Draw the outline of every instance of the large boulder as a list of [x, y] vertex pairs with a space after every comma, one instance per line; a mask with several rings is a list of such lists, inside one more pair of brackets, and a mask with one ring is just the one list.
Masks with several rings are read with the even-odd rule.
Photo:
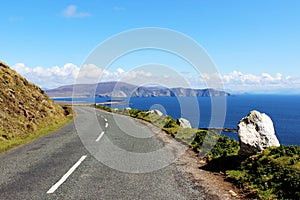
[[145, 115], [154, 114], [159, 116], [163, 116], [163, 113], [160, 111], [156, 109], [152, 110], [149, 111], [145, 113], [147, 114]]
[[273, 123], [270, 117], [264, 113], [259, 112], [254, 110], [249, 113], [245, 118], [241, 119], [238, 125], [238, 133], [240, 144], [240, 149], [239, 154], [243, 156], [249, 156], [261, 152], [268, 147], [275, 146], [281, 146], [275, 134]]
[[182, 118], [178, 118], [180, 119], [177, 119], [177, 124], [181, 126], [179, 127], [186, 128], [192, 128], [190, 122], [186, 119]]

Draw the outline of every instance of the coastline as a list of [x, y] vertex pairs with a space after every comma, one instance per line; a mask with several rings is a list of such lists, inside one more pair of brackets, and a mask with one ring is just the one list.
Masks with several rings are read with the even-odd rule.
[[[222, 128], [233, 129], [232, 132], [223, 131], [224, 135], [237, 139], [234, 129], [235, 129], [238, 122], [252, 110], [257, 110], [270, 116], [274, 123], [275, 127], [275, 131], [281, 144], [288, 145], [300, 145], [300, 123], [296, 123], [300, 120], [300, 112], [293, 112], [295, 109], [300, 108], [300, 95], [236, 95], [232, 96], [226, 97], [226, 117], [225, 122]], [[142, 98], [132, 98], [128, 101], [126, 100], [127, 105], [113, 104], [111, 107], [122, 109], [129, 107], [140, 110], [149, 110], [154, 104], [164, 108], [166, 114], [174, 118], [178, 118], [182, 117], [188, 119], [191, 123], [193, 127], [204, 128], [210, 128], [211, 112], [211, 102], [210, 98], [198, 98], [200, 115], [200, 119], [199, 121], [192, 115], [195, 115], [195, 110], [191, 109], [187, 106], [182, 109], [185, 109], [185, 116], [182, 116], [181, 105], [180, 106], [179, 101], [186, 105], [190, 102], [190, 98], [171, 98], [164, 97]], [[95, 102], [104, 102], [110, 99], [108, 98], [98, 98], [96, 99], [87, 99], [91, 105]], [[220, 127], [212, 127], [216, 129]]]

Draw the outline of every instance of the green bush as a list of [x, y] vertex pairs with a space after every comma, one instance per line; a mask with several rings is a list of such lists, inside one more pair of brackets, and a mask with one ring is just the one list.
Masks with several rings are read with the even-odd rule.
[[202, 130], [198, 130], [194, 139], [190, 145], [196, 152], [199, 152], [200, 151], [204, 140], [207, 134], [207, 131]]
[[134, 109], [130, 109], [132, 110], [128, 110], [130, 116], [136, 118], [137, 118], [142, 111]]
[[[210, 160], [215, 159], [223, 156], [224, 157], [233, 155], [237, 155], [239, 149], [239, 145], [237, 141], [226, 136], [223, 136], [218, 133], [213, 131], [199, 130], [198, 131], [191, 145], [196, 152], [202, 152], [202, 155], [207, 155], [209, 161]], [[205, 152], [205, 149], [207, 149], [207, 152]]]
[[221, 157], [225, 157], [235, 155], [237, 155], [239, 150], [239, 144], [237, 141], [226, 136], [220, 136], [217, 142], [214, 146], [209, 154], [209, 159], [213, 159]]
[[95, 105], [95, 109], [96, 108], [107, 111], [108, 112], [112, 112], [112, 110], [109, 106], [105, 106]]
[[164, 126], [162, 127], [165, 128], [173, 128], [178, 127], [178, 123], [177, 125], [176, 120], [175, 121], [172, 117], [168, 116], [166, 118], [166, 122]]
[[[247, 185], [253, 189], [258, 191], [258, 195], [262, 198], [293, 199], [300, 199], [300, 177], [299, 158], [300, 146], [285, 146], [281, 145], [280, 147], [274, 147], [267, 149], [262, 153], [258, 155], [248, 158], [244, 161], [240, 165], [239, 169], [232, 171], [227, 171], [228, 175], [235, 180], [240, 184]], [[241, 176], [236, 176], [236, 172], [240, 172]]]

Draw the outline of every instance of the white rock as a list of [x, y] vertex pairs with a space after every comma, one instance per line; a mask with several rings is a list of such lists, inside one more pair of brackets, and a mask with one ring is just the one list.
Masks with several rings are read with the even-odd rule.
[[237, 193], [233, 192], [235, 191], [229, 190], [229, 193], [234, 197], [238, 196]]
[[146, 115], [151, 114], [155, 114], [159, 116], [163, 116], [163, 113], [160, 111], [156, 109], [152, 110], [151, 110], [147, 112], [146, 111]]
[[180, 119], [177, 119], [177, 124], [178, 124], [183, 128], [192, 128], [190, 122], [186, 119], [182, 118], [178, 118]]
[[261, 152], [268, 147], [273, 146], [281, 146], [275, 134], [273, 123], [269, 116], [264, 113], [259, 112], [254, 110], [249, 113], [247, 117], [241, 119], [238, 125], [238, 134], [240, 142], [240, 150], [238, 154], [248, 156]]

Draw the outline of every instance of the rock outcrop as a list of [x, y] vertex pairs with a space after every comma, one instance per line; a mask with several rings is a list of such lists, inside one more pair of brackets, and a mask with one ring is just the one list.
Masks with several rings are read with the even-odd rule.
[[64, 109], [53, 101], [37, 86], [31, 83], [11, 69], [4, 63], [0, 62], [0, 137], [0, 141], [6, 141], [14, 137], [25, 137], [30, 134], [34, 134], [38, 130], [58, 123], [65, 119], [65, 113]]
[[180, 119], [177, 119], [177, 123], [180, 127], [185, 128], [192, 128], [190, 122], [186, 119], [182, 118], [178, 118]]
[[254, 110], [252, 111], [244, 118], [238, 123], [238, 134], [240, 142], [240, 149], [239, 154], [243, 156], [249, 156], [261, 152], [268, 147], [273, 146], [281, 146], [275, 134], [273, 123], [269, 116], [264, 113], [259, 112]]
[[147, 114], [145, 115], [154, 114], [159, 116], [163, 116], [163, 113], [160, 111], [156, 109], [152, 110], [149, 111], [145, 113]]

